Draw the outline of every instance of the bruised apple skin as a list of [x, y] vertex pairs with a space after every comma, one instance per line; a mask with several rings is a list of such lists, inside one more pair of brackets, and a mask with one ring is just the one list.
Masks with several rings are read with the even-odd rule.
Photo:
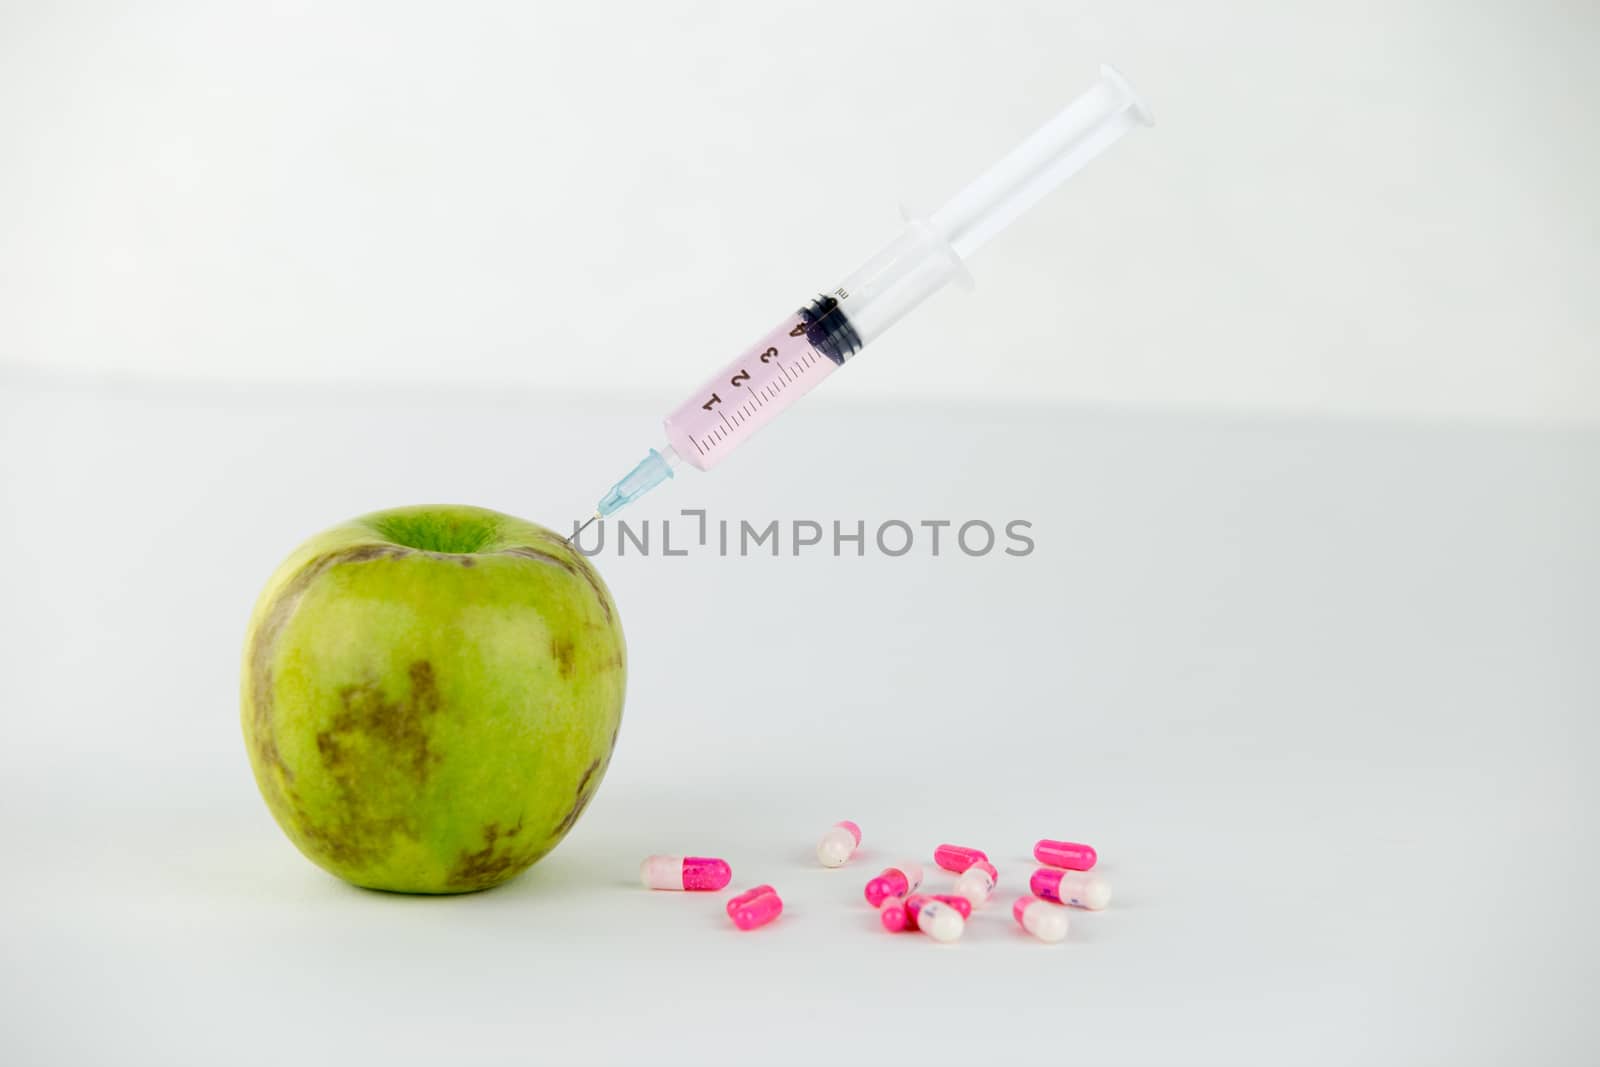
[[400, 892], [439, 894], [481, 890], [513, 878], [555, 847], [576, 822], [604, 777], [621, 722], [626, 677], [625, 643], [615, 603], [588, 559], [547, 528], [493, 511], [461, 506], [423, 506], [374, 513], [330, 529], [305, 542], [276, 570], [258, 600], [247, 631], [242, 668], [242, 727], [256, 781], [277, 823], [306, 858], [355, 886]]

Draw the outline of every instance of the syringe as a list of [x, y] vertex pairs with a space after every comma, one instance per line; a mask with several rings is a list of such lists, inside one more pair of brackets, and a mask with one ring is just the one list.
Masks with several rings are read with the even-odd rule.
[[1094, 85], [931, 216], [908, 221], [902, 233], [834, 289], [817, 297], [753, 344], [663, 419], [667, 442], [650, 453], [602, 497], [594, 513], [572, 536], [597, 519], [611, 514], [670, 477], [680, 462], [707, 471], [920, 303], [951, 281], [972, 285], [964, 261], [1049, 192], [1139, 124], [1151, 125], [1151, 115], [1122, 75], [1107, 65]]

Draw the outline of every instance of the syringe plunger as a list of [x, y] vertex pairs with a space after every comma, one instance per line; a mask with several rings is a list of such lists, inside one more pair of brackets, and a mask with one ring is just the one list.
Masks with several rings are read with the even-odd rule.
[[1137, 126], [1151, 124], [1153, 118], [1126, 80], [1116, 69], [1104, 65], [1095, 84], [926, 219], [909, 220], [903, 232], [842, 283], [838, 291], [842, 310], [865, 346], [948, 282], [959, 280], [971, 284], [963, 262], [1043, 197]]
[[947, 239], [956, 255], [965, 260], [1050, 192], [1134, 128], [1154, 122], [1151, 115], [1123, 76], [1113, 68], [1103, 65], [1097, 82], [988, 170], [955, 195], [929, 218], [930, 225]]

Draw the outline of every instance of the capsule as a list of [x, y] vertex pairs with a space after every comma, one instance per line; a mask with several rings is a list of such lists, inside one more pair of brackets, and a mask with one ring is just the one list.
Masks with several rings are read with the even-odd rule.
[[1035, 937], [1046, 942], [1059, 942], [1067, 936], [1069, 924], [1066, 909], [1033, 896], [1023, 896], [1014, 901], [1013, 914], [1018, 924]]
[[920, 886], [923, 875], [921, 866], [913, 862], [904, 862], [898, 867], [889, 867], [866, 884], [865, 895], [867, 902], [874, 908], [879, 907], [885, 899], [895, 896], [906, 896]]
[[954, 893], [965, 898], [973, 907], [980, 907], [990, 899], [998, 879], [998, 873], [994, 866], [986, 860], [977, 860], [957, 878], [954, 887]]
[[977, 861], [989, 859], [983, 851], [956, 845], [942, 844], [935, 849], [934, 856], [935, 862], [940, 868], [955, 873], [963, 873]]
[[641, 880], [647, 888], [659, 890], [712, 891], [724, 889], [731, 880], [731, 869], [725, 861], [715, 858], [654, 855], [643, 860], [640, 867]]
[[861, 832], [859, 826], [852, 821], [844, 820], [833, 825], [821, 839], [817, 847], [818, 858], [823, 867], [836, 868], [845, 864], [853, 855], [861, 840]]
[[1033, 853], [1036, 860], [1042, 865], [1073, 870], [1091, 870], [1098, 860], [1095, 848], [1084, 844], [1046, 839], [1041, 839], [1035, 844]]
[[964, 897], [946, 894], [932, 894], [933, 899], [946, 903], [957, 911], [964, 921], [970, 918], [972, 911], [972, 904]]
[[879, 911], [881, 922], [885, 929], [891, 932], [897, 932], [905, 930], [910, 926], [908, 913], [906, 907], [906, 898], [899, 896], [892, 896], [883, 901]]
[[726, 902], [726, 912], [731, 917], [738, 908], [767, 893], [774, 893], [775, 889], [771, 885], [763, 884], [736, 895]]
[[1109, 904], [1111, 893], [1108, 883], [1098, 875], [1080, 871], [1049, 868], [1038, 868], [1030, 878], [1030, 890], [1036, 896], [1046, 900], [1091, 910], [1102, 910]]
[[728, 914], [738, 928], [744, 932], [770, 923], [780, 915], [783, 909], [782, 900], [771, 885], [763, 885], [739, 895], [728, 902]]
[[939, 942], [946, 943], [958, 940], [964, 931], [965, 921], [958, 910], [944, 902], [931, 896], [914, 894], [906, 898], [905, 905], [910, 925]]

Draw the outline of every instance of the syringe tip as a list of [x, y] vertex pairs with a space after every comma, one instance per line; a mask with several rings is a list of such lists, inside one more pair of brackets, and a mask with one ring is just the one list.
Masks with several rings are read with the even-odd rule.
[[673, 477], [673, 467], [678, 461], [677, 453], [668, 445], [662, 452], [652, 448], [646, 458], [638, 463], [628, 474], [609, 489], [600, 500], [596, 510], [596, 516], [601, 517], [609, 515], [635, 500], [663, 481]]

